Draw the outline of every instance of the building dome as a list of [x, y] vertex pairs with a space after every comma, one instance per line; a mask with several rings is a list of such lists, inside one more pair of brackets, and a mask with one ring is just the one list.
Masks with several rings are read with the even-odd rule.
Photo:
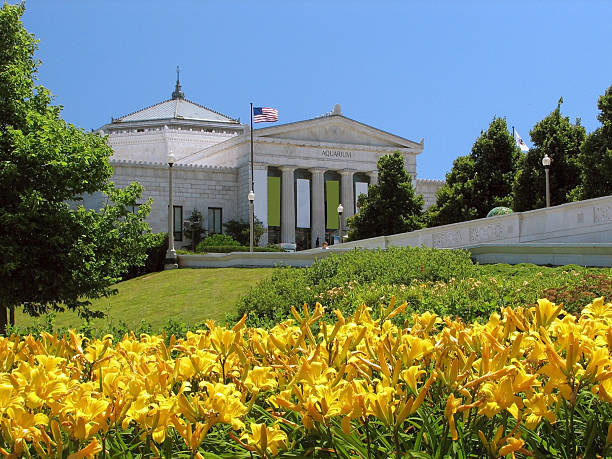
[[513, 210], [507, 207], [494, 207], [487, 215], [487, 217], [491, 217], [500, 215], [504, 215], [513, 213]]

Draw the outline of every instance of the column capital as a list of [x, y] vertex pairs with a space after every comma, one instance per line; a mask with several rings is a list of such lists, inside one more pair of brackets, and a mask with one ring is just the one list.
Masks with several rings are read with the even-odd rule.
[[289, 165], [284, 165], [280, 166], [277, 166], [279, 170], [280, 170], [283, 172], [291, 172], [295, 171], [298, 167], [297, 166]]
[[314, 167], [313, 168], [309, 168], [308, 171], [314, 174], [317, 173], [324, 173], [328, 170], [326, 168]]
[[375, 171], [371, 171], [365, 172], [369, 177], [378, 177], [378, 172], [376, 169]]
[[339, 172], [341, 176], [353, 176], [357, 171], [353, 169], [344, 169], [339, 171], [337, 172]]

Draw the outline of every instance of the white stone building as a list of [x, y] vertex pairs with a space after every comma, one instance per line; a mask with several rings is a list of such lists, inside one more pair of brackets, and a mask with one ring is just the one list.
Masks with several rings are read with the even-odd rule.
[[[406, 169], [412, 177], [417, 192], [424, 195], [426, 208], [435, 202], [435, 193], [444, 182], [416, 179], [416, 158], [423, 151], [424, 141], [415, 142], [345, 117], [337, 104], [331, 113], [316, 118], [257, 129], [253, 131], [255, 215], [263, 224], [267, 231], [260, 243], [297, 243], [297, 250], [314, 247], [326, 240], [330, 243], [338, 232], [339, 221], [336, 210], [340, 202], [344, 208], [342, 224], [346, 230], [346, 218], [354, 214], [358, 194], [367, 193], [367, 185], [377, 181], [377, 162], [380, 156], [397, 151], [402, 152]], [[248, 221], [249, 209], [251, 133], [250, 126], [184, 98], [178, 79], [171, 99], [113, 120], [99, 129], [101, 133], [108, 135], [108, 141], [114, 152], [111, 161], [114, 171], [113, 182], [122, 187], [135, 180], [144, 185], [143, 201], [151, 196], [154, 200], [148, 221], [154, 232], [168, 231], [168, 154], [172, 151], [177, 159], [173, 169], [173, 194], [175, 239], [179, 247], [187, 244], [183, 231], [183, 223], [196, 208], [204, 215], [204, 227], [209, 233], [222, 232], [223, 223], [234, 219]]]

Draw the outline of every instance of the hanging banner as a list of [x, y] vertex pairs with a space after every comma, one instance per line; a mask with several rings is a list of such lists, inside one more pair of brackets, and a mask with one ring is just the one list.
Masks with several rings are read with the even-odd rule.
[[254, 208], [254, 215], [262, 224], [265, 229], [268, 225], [268, 181], [267, 170], [256, 169], [254, 172], [254, 191], [255, 195]]
[[310, 228], [310, 180], [306, 179], [296, 179], [296, 204], [297, 222], [296, 226], [299, 228]]
[[327, 216], [326, 229], [338, 229], [339, 226], [337, 209], [339, 204], [339, 181], [333, 180], [329, 180], [325, 182], [326, 200], [326, 212]]
[[281, 210], [281, 178], [269, 176], [268, 179], [268, 227], [273, 226], [280, 226]]
[[355, 182], [355, 213], [356, 213], [360, 212], [357, 206], [358, 202], [358, 199], [361, 194], [368, 195], [368, 188], [369, 184], [366, 182]]

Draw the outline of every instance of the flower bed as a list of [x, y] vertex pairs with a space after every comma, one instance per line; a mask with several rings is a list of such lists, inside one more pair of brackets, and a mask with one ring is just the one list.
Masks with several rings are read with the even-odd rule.
[[323, 323], [323, 307], [292, 312], [294, 318], [268, 330], [245, 327], [244, 319], [229, 329], [210, 322], [207, 329], [180, 339], [146, 335], [88, 341], [72, 331], [65, 339], [50, 335], [2, 338], [0, 342], [0, 420], [2, 428], [1, 454], [59, 457], [72, 452], [77, 457], [158, 456], [167, 457], [268, 457], [277, 455], [327, 457], [501, 457], [508, 455], [546, 457], [604, 456], [611, 453], [612, 387], [612, 305], [598, 297], [576, 317], [545, 299], [532, 308], [502, 308], [483, 324], [468, 324], [428, 312], [407, 317], [402, 326], [393, 325], [408, 306], [391, 303], [375, 313], [362, 304], [350, 318], [336, 310], [336, 323]]

